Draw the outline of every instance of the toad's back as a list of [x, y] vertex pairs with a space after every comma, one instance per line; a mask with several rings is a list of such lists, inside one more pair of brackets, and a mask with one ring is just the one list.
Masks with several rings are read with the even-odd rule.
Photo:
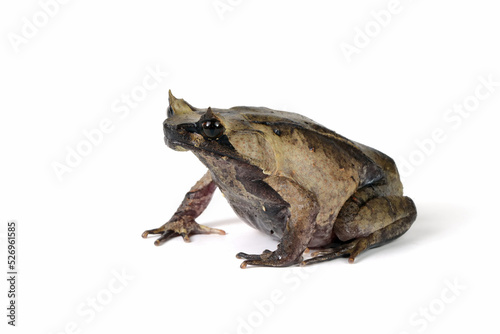
[[[273, 157], [262, 158], [258, 161], [253, 161], [256, 166], [260, 164], [262, 168], [269, 177], [280, 176], [292, 179], [302, 187], [313, 193], [318, 200], [320, 209], [316, 219], [316, 223], [322, 234], [328, 234], [335, 219], [343, 205], [357, 190], [367, 185], [377, 182], [386, 182], [390, 184], [389, 191], [396, 195], [402, 194], [402, 188], [394, 161], [386, 155], [369, 147], [352, 141], [322, 126], [308, 118], [294, 113], [276, 111], [265, 108], [241, 107], [235, 107], [221, 115], [230, 123], [233, 115], [236, 124], [231, 127], [238, 128], [238, 134], [229, 135], [230, 140], [234, 138], [234, 143], [238, 143], [237, 136], [244, 132], [245, 136], [243, 142], [246, 147], [238, 147], [240, 151], [266, 153]], [[252, 130], [265, 140], [256, 140], [256, 147], [251, 147], [252, 140], [250, 134]]]

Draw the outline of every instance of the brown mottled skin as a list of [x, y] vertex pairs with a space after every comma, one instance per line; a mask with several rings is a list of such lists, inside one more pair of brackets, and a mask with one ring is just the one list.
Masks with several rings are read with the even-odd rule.
[[[272, 252], [267, 250], [258, 256], [240, 253], [236, 257], [246, 259], [241, 266], [253, 265], [266, 266], [287, 266], [295, 264], [310, 264], [348, 255], [350, 262], [365, 249], [383, 244], [405, 233], [416, 218], [416, 209], [412, 199], [403, 196], [403, 188], [394, 161], [383, 153], [345, 138], [301, 115], [259, 107], [234, 107], [230, 109], [198, 109], [170, 93], [168, 116], [164, 123], [165, 142], [171, 148], [182, 151], [191, 150], [210, 170], [189, 192], [173, 217], [160, 228], [146, 231], [142, 235], [161, 234], [154, 244], [158, 245], [180, 234], [187, 242], [191, 234], [210, 233], [224, 234], [224, 231], [196, 224], [194, 219], [200, 215], [208, 204], [217, 186], [236, 213], [248, 224], [280, 240], [277, 250]], [[302, 254], [308, 248], [320, 248], [310, 260], [302, 261]]]

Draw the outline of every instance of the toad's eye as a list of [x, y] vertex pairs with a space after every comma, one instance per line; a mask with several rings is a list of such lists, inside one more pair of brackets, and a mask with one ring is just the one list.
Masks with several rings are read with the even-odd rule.
[[203, 134], [210, 139], [215, 139], [222, 135], [224, 131], [224, 128], [221, 123], [217, 120], [212, 119], [214, 120], [207, 120], [202, 123], [202, 126]]

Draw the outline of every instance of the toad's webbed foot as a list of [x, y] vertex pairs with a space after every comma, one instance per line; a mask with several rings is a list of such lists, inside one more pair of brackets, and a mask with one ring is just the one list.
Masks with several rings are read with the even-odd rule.
[[192, 219], [180, 219], [178, 220], [170, 221], [165, 224], [159, 228], [155, 229], [147, 230], [143, 232], [142, 237], [145, 238], [151, 234], [160, 234], [160, 237], [155, 241], [155, 245], [158, 246], [173, 238], [181, 235], [185, 242], [190, 242], [189, 236], [197, 234], [215, 234], [226, 235], [225, 231], [219, 229], [213, 228], [208, 227], [197, 223]]
[[349, 256], [349, 263], [353, 263], [356, 257], [363, 251], [368, 248], [369, 242], [368, 238], [360, 238], [350, 242], [337, 246], [337, 247], [319, 250], [311, 253], [312, 258], [306, 260], [301, 262], [301, 266], [332, 260], [341, 257]]
[[284, 254], [279, 248], [273, 252], [269, 250], [265, 250], [261, 255], [255, 254], [248, 254], [241, 252], [235, 256], [239, 259], [245, 259], [240, 266], [243, 269], [250, 265], [255, 266], [259, 266], [282, 267], [289, 266], [300, 263], [302, 260], [301, 256], [298, 260], [295, 256], [291, 256]]
[[189, 236], [197, 234], [227, 234], [223, 230], [212, 228], [198, 224], [195, 220], [205, 209], [209, 203], [216, 188], [216, 186], [211, 177], [210, 172], [207, 172], [191, 189], [185, 196], [183, 201], [177, 211], [169, 221], [159, 228], [147, 230], [141, 234], [144, 239], [150, 234], [160, 234], [160, 237], [155, 241], [155, 245], [159, 246], [165, 242], [177, 236], [182, 236], [185, 242], [190, 242]]

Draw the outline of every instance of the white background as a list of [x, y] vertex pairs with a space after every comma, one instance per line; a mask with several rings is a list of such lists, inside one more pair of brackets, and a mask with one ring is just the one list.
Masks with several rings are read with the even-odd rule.
[[[6, 326], [7, 281], [0, 283], [2, 332], [15, 333], [271, 333], [280, 332], [461, 333], [498, 331], [498, 237], [500, 231], [498, 213], [498, 109], [500, 105], [500, 58], [498, 10], [491, 1], [456, 1], [402, 0], [383, 28], [370, 13], [387, 9], [389, 1], [216, 1], [71, 1], [61, 5], [45, 24], [41, 5], [36, 1], [1, 2], [0, 11], [1, 32], [0, 173], [1, 268], [6, 262], [5, 224], [12, 218], [19, 222], [18, 328]], [[146, 229], [158, 227], [171, 217], [186, 192], [204, 172], [204, 166], [190, 153], [175, 152], [164, 146], [162, 128], [169, 89], [195, 106], [227, 108], [236, 105], [256, 105], [302, 113], [347, 137], [384, 151], [405, 166], [405, 193], [415, 200], [420, 214], [410, 231], [392, 244], [363, 253], [352, 266], [344, 258], [308, 268], [239, 268], [236, 252], [260, 253], [265, 248], [274, 249], [277, 243], [238, 220], [219, 192], [198, 222], [226, 230], [227, 236], [194, 236], [190, 245], [177, 238], [160, 247], [139, 236]], [[113, 126], [74, 169], [57, 179], [53, 163], [65, 164], [67, 153], [85, 141], [84, 131], [95, 129], [107, 118]], [[117, 112], [122, 96], [139, 90], [149, 68], [169, 73], [127, 115]], [[22, 36], [27, 20], [40, 26], [19, 45], [12, 44], [13, 35]], [[479, 102], [465, 118], [447, 110], [463, 103]], [[476, 88], [489, 77], [497, 86], [478, 88], [483, 100], [475, 98]], [[347, 58], [340, 46], [359, 45], [356, 53]], [[218, 13], [213, 4], [230, 5], [231, 10]], [[433, 133], [439, 133], [439, 142], [430, 143]], [[368, 40], [358, 32], [370, 28]], [[123, 282], [114, 279], [118, 272], [126, 276]]]

